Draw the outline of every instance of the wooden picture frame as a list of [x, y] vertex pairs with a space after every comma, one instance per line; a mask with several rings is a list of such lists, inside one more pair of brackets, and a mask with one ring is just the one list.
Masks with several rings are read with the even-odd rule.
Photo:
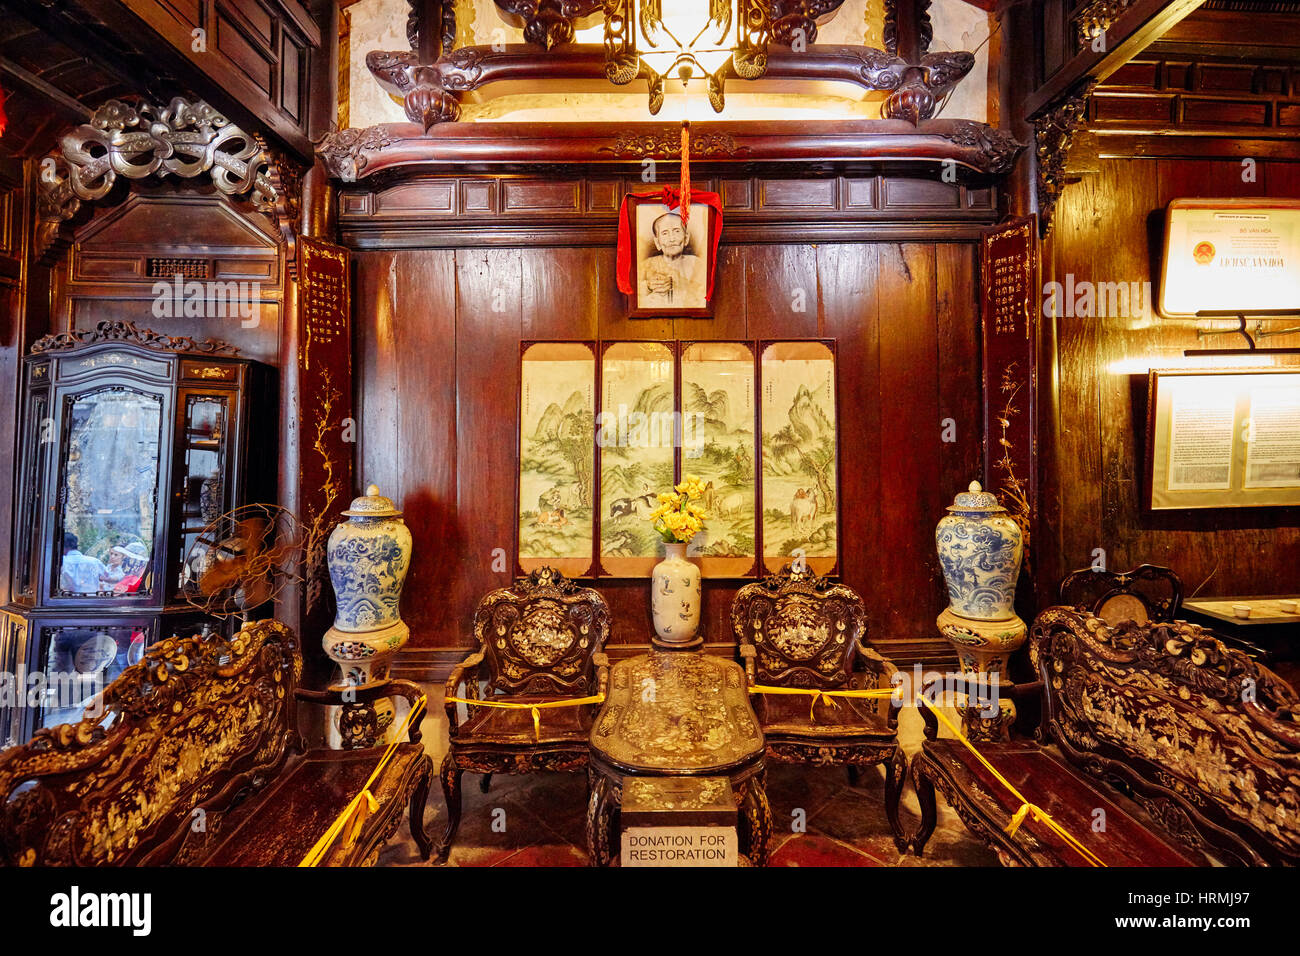
[[657, 494], [677, 484], [677, 455], [681, 436], [676, 423], [679, 405], [676, 343], [669, 341], [623, 340], [600, 343], [600, 405], [597, 415], [597, 481], [599, 512], [597, 520], [599, 572], [604, 577], [649, 578], [655, 565], [665, 557], [664, 544], [646, 516], [658, 506]]
[[[517, 425], [516, 548], [517, 573], [524, 574], [547, 565], [572, 578], [590, 577], [596, 563], [597, 454], [595, 418], [599, 394], [597, 349], [594, 341], [526, 342], [520, 344], [519, 399]], [[590, 459], [584, 459], [578, 435], [587, 416], [591, 420], [585, 444]]]
[[[627, 196], [626, 209], [628, 234], [631, 238], [628, 280], [633, 291], [628, 296], [628, 315], [633, 318], [668, 317], [712, 317], [712, 301], [709, 291], [709, 279], [713, 264], [713, 235], [716, 228], [715, 210], [707, 204], [692, 201], [687, 224], [684, 228], [684, 246], [679, 246], [668, 229], [668, 218], [675, 217], [680, 228], [680, 216], [677, 210], [671, 210], [658, 198]], [[670, 266], [669, 259], [680, 255], [682, 261]], [[685, 261], [688, 257], [693, 260], [687, 268]], [[668, 282], [667, 288], [654, 288]]]
[[1148, 378], [1147, 451], [1145, 506], [1151, 511], [1217, 508], [1279, 507], [1300, 506], [1300, 367], [1150, 370]]
[[[757, 349], [759, 364], [759, 536], [762, 566], [772, 573], [801, 558], [811, 570], [822, 576], [838, 574], [840, 558], [840, 502], [839, 395], [836, 344], [833, 339], [761, 340]], [[824, 502], [828, 491], [834, 502]], [[828, 449], [833, 459], [825, 461]]]
[[[706, 483], [705, 505], [712, 517], [703, 534], [692, 541], [687, 554], [699, 564], [703, 578], [749, 578], [757, 576], [760, 550], [758, 504], [759, 498], [758, 351], [754, 341], [702, 340], [681, 343], [678, 369], [682, 435], [679, 450], [679, 478], [694, 474]], [[747, 456], [739, 451], [730, 461], [722, 453], [734, 440], [748, 449]], [[737, 511], [748, 508], [748, 522]]]

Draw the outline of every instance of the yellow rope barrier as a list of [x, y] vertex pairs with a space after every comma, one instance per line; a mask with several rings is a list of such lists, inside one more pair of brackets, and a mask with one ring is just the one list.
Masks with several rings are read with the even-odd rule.
[[1005, 778], [993, 766], [939, 709], [922, 695], [917, 695], [917, 700], [924, 704], [980, 762], [1021, 804], [1004, 831], [1013, 837], [1027, 816], [1032, 814], [1035, 820], [1044, 824], [1060, 837], [1093, 867], [1104, 867], [1108, 866], [1060, 825], [1040, 807], [1030, 802]]
[[[971, 743], [965, 736], [942, 712], [923, 696], [917, 694], [917, 699], [932, 711], [936, 716], [976, 757], [981, 763], [1021, 804], [1005, 830], [1012, 837], [1031, 812], [1035, 820], [1047, 826], [1094, 867], [1106, 867], [1105, 863], [1093, 854], [1040, 807], [1028, 801]], [[834, 697], [859, 698], [893, 698], [902, 701], [902, 687], [853, 690], [832, 690], [780, 687], [754, 684], [749, 687], [750, 693], [781, 695], [811, 695], [810, 719], [814, 719], [815, 706], [820, 699], [833, 706], [837, 706]]]
[[379, 803], [370, 791], [370, 787], [379, 777], [406, 736], [409, 728], [426, 710], [427, 697], [422, 695], [411, 708], [362, 789], [345, 808], [299, 864], [299, 867], [313, 867], [318, 865], [340, 832], [346, 825], [345, 846], [354, 842], [365, 820], [379, 809]]
[[444, 697], [445, 701], [451, 703], [462, 703], [473, 706], [493, 707], [503, 709], [527, 709], [531, 711], [534, 724], [535, 739], [540, 739], [540, 710], [545, 709], [604, 703], [605, 696], [599, 694], [586, 697], [529, 703], [488, 700], [482, 700], [453, 697]]
[[782, 687], [752, 684], [748, 686], [750, 693], [781, 695], [807, 695], [813, 697], [810, 707], [810, 719], [814, 719], [814, 711], [818, 700], [822, 700], [834, 707], [838, 707], [834, 700], [835, 697], [857, 698], [893, 698], [902, 699], [901, 688], [881, 688], [838, 690]]

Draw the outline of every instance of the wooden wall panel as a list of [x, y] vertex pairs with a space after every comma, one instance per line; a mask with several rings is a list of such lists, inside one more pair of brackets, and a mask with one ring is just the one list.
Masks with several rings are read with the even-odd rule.
[[[631, 320], [615, 284], [613, 244], [358, 252], [356, 305], [361, 481], [379, 480], [400, 500], [415, 538], [415, 561], [402, 601], [416, 651], [470, 646], [469, 622], [479, 597], [510, 579], [510, 572], [492, 571], [492, 549], [502, 547], [513, 567], [519, 344], [528, 339], [742, 339], [824, 337], [836, 339], [839, 356], [841, 450], [842, 578], [864, 596], [873, 639], [891, 646], [938, 647], [933, 620], [947, 601], [933, 552], [933, 528], [952, 495], [979, 471], [980, 441], [975, 251], [972, 243], [766, 243], [722, 246], [713, 319]], [[613, 610], [612, 645], [644, 644], [652, 634], [646, 582], [603, 579], [597, 585]], [[737, 582], [705, 582], [703, 637], [713, 645], [732, 643], [728, 613]], [[958, 443], [941, 443], [941, 417], [957, 418]]]
[[[1144, 510], [1146, 371], [1151, 368], [1205, 367], [1209, 360], [1183, 357], [1184, 348], [1235, 347], [1242, 341], [1236, 336], [1198, 337], [1195, 322], [1162, 320], [1149, 310], [1140, 315], [1112, 317], [1058, 316], [1055, 322], [1056, 351], [1046, 335], [1042, 380], [1060, 385], [1056, 412], [1045, 401], [1039, 444], [1051, 444], [1045, 458], [1054, 465], [1043, 470], [1044, 495], [1053, 499], [1043, 513], [1060, 517], [1041, 526], [1037, 551], [1044, 568], [1038, 583], [1039, 603], [1051, 600], [1057, 583], [1066, 571], [1092, 564], [1095, 549], [1103, 549], [1108, 567], [1123, 569], [1146, 562], [1170, 566], [1182, 577], [1187, 594], [1215, 595], [1289, 593], [1300, 589], [1300, 509], [1203, 510], [1153, 513]], [[1152, 296], [1157, 295], [1165, 206], [1176, 197], [1300, 197], [1300, 164], [1258, 161], [1255, 182], [1243, 182], [1241, 160], [1126, 160], [1102, 160], [1099, 172], [1065, 188], [1058, 209], [1053, 233], [1043, 249], [1043, 281], [1152, 282]], [[1300, 355], [1243, 359], [1251, 364], [1300, 366]], [[1300, 334], [1265, 338], [1264, 345], [1300, 346]]]

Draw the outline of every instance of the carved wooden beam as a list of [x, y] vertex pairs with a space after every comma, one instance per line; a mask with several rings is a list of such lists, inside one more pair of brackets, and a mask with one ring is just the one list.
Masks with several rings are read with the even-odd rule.
[[185, 179], [207, 175], [217, 190], [230, 197], [248, 196], [261, 211], [276, 215], [278, 203], [285, 199], [269, 174], [270, 159], [264, 139], [244, 132], [203, 101], [190, 102], [175, 96], [167, 106], [110, 100], [94, 112], [93, 118], [62, 136], [60, 148], [53, 155], [54, 167], [43, 165], [38, 200], [37, 256], [45, 257], [54, 246], [61, 224], [75, 215], [84, 201], [95, 201], [107, 195], [121, 175], [131, 180], [172, 175]]
[[[456, 121], [460, 115], [460, 95], [496, 82], [612, 78], [604, 49], [595, 45], [572, 45], [545, 53], [527, 45], [515, 45], [498, 48], [475, 46], [460, 48], [430, 64], [411, 51], [373, 51], [366, 56], [367, 67], [386, 91], [402, 99], [407, 118], [427, 129], [438, 123]], [[925, 54], [916, 64], [874, 48], [853, 46], [823, 46], [812, 52], [775, 49], [768, 51], [764, 76], [770, 78], [829, 80], [851, 83], [863, 89], [892, 93], [884, 107], [885, 118], [917, 122], [933, 117], [937, 101], [969, 72], [975, 62], [973, 54], [963, 51]], [[639, 75], [635, 57], [628, 64], [629, 73], [614, 82], [629, 82]]]
[[[349, 182], [390, 171], [394, 173], [444, 169], [502, 172], [548, 164], [634, 165], [646, 158], [672, 160], [680, 157], [680, 128], [674, 124], [654, 122], [561, 124], [505, 123], [444, 124], [427, 130], [422, 124], [391, 124], [333, 132], [320, 144], [318, 154], [333, 177]], [[694, 123], [691, 140], [693, 157], [713, 162], [751, 164], [797, 162], [848, 164], [903, 161], [939, 165], [950, 162], [982, 175], [999, 175], [1009, 171], [1022, 147], [1009, 133], [972, 121], [935, 119], [915, 125], [899, 120], [736, 122]]]
[[1034, 120], [1037, 173], [1036, 189], [1041, 237], [1045, 238], [1051, 230], [1053, 213], [1061, 192], [1067, 180], [1067, 165], [1070, 149], [1077, 133], [1083, 126], [1087, 108], [1087, 100], [1095, 85], [1095, 81], [1090, 81], [1072, 95], [1062, 101], [1049, 111], [1038, 116]]

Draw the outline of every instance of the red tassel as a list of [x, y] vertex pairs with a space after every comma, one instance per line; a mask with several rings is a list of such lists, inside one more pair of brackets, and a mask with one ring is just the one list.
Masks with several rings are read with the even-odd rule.
[[689, 120], [683, 120], [681, 134], [681, 173], [679, 198], [680, 196], [680, 216], [684, 227], [688, 224], [689, 220], [691, 189], [689, 159]]
[[4, 108], [6, 96], [4, 90], [0, 87], [0, 136], [3, 135], [7, 126], [8, 119]]

